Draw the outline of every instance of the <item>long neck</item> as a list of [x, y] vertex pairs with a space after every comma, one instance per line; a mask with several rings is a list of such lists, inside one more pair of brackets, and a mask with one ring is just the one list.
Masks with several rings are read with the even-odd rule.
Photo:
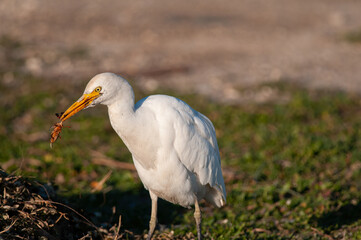
[[157, 132], [154, 128], [154, 122], [150, 119], [145, 118], [146, 115], [142, 115], [139, 108], [136, 112], [135, 110], [134, 101], [134, 93], [129, 84], [130, 89], [126, 91], [123, 90], [112, 104], [108, 105], [108, 111], [111, 124], [114, 130], [115, 130], [132, 154], [133, 160], [141, 165], [145, 168], [153, 168], [156, 157], [156, 153], [159, 146], [158, 142], [152, 140], [151, 137], [157, 137]]
[[131, 135], [132, 131], [136, 127], [134, 103], [134, 93], [130, 85], [126, 85], [128, 86], [123, 86], [123, 89], [119, 93], [114, 99], [111, 104], [108, 104], [108, 111], [111, 124], [113, 128], [122, 139], [125, 143], [127, 137]]

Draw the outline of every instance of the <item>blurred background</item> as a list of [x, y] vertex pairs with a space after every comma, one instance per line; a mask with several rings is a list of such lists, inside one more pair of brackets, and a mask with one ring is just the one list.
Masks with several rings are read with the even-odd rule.
[[[237, 88], [271, 81], [286, 80], [314, 88], [333, 88], [351, 91], [360, 91], [361, 61], [361, 53], [360, 44], [353, 44], [360, 41], [361, 2], [353, 0], [323, 0], [291, 1], [284, 0], [266, 1], [251, 0], [222, 2], [218, 1], [194, 1], [190, 4], [182, 1], [149, 1], [145, 2], [131, 1], [65, 1], [61, 3], [32, 0], [24, 2], [3, 0], [0, 4], [1, 35], [21, 42], [24, 46], [16, 52], [16, 57], [20, 57], [25, 61], [23, 71], [50, 79], [49, 84], [66, 81], [85, 82], [97, 73], [107, 71], [115, 72], [131, 78], [141, 89], [150, 90], [165, 86], [180, 91], [201, 93], [221, 101], [236, 103], [250, 97], [238, 92]], [[2, 49], [1, 60], [2, 68], [6, 70], [8, 62]], [[266, 101], [273, 96], [271, 92], [264, 92], [260, 100]]]
[[[79, 1], [1, 0], [0, 5], [0, 165], [5, 172], [37, 180], [52, 187], [62, 201], [81, 211], [96, 225], [108, 230], [117, 223], [119, 214], [123, 216], [122, 237], [141, 239], [146, 232], [150, 214], [150, 200], [131, 165], [120, 165], [115, 162], [131, 162], [131, 156], [111, 127], [104, 107], [84, 111], [71, 119], [54, 149], [49, 148], [50, 128], [57, 120], [54, 114], [63, 111], [81, 95], [86, 84], [95, 74], [110, 71], [126, 77], [134, 88], [137, 100], [150, 94], [160, 93], [177, 96], [210, 118], [216, 127], [228, 195], [228, 207], [218, 210], [204, 204], [204, 233], [206, 237], [216, 239], [311, 239], [361, 238], [361, 163], [360, 121], [361, 117], [361, 0], [314, 0], [292, 1], [287, 0], [197, 1]], [[163, 239], [193, 239], [196, 233], [191, 212], [161, 201], [159, 217], [160, 227], [166, 234], [157, 233], [156, 237]], [[74, 240], [86, 234], [74, 229]], [[5, 226], [12, 222], [0, 222]]]

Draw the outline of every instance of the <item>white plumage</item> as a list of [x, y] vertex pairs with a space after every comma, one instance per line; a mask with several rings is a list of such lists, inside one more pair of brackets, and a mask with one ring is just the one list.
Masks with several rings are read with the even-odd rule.
[[184, 102], [174, 97], [163, 95], [153, 95], [145, 98], [134, 104], [134, 92], [126, 80], [113, 73], [103, 73], [95, 76], [87, 85], [83, 96], [63, 114], [62, 119], [64, 121], [83, 108], [95, 106], [97, 104], [107, 104], [111, 125], [123, 141], [132, 154], [133, 160], [139, 176], [145, 187], [150, 193], [152, 201], [152, 214], [148, 239], [150, 239], [156, 223], [157, 196], [168, 201], [185, 207], [196, 206], [195, 216], [197, 224], [198, 238], [201, 239], [200, 226], [201, 217], [198, 203], [202, 198], [218, 207], [223, 206], [226, 202], [226, 195], [224, 182], [221, 169], [220, 157], [214, 128], [211, 122], [207, 117], [193, 109]]

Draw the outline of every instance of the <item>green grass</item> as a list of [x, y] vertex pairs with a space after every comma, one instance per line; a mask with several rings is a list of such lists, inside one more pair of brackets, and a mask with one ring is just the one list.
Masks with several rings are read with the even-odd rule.
[[[236, 106], [227, 106], [216, 103], [197, 95], [178, 96], [211, 119], [216, 127], [228, 195], [226, 208], [216, 209], [203, 203], [203, 232], [208, 238], [221, 239], [327, 239], [334, 238], [361, 239], [361, 135], [360, 130], [361, 110], [361, 98], [347, 93], [310, 91], [285, 85], [271, 85], [281, 92], [289, 94], [290, 98], [287, 103], [251, 104]], [[9, 83], [0, 78], [0, 110], [0, 166], [6, 166], [7, 171], [54, 184], [64, 201], [81, 210], [96, 224], [117, 224], [118, 214], [122, 214], [122, 227], [139, 234], [146, 232], [150, 214], [150, 199], [136, 175], [126, 170], [114, 171], [101, 192], [92, 193], [90, 183], [102, 179], [110, 168], [93, 164], [90, 150], [98, 151], [115, 160], [131, 162], [131, 155], [110, 126], [105, 106], [83, 111], [65, 123], [72, 128], [63, 130], [61, 139], [50, 150], [48, 138], [49, 128], [58, 120], [53, 113], [62, 111], [81, 95], [82, 90], [70, 83], [54, 85], [54, 81], [29, 76], [11, 64], [16, 81]], [[189, 231], [196, 232], [192, 211], [161, 201], [159, 208], [159, 223], [166, 226], [166, 231], [174, 230], [175, 236], [185, 236]], [[137, 100], [146, 94], [136, 89]], [[111, 213], [114, 205], [117, 213]], [[160, 91], [174, 95], [171, 91]], [[1, 77], [6, 71], [0, 71]]]

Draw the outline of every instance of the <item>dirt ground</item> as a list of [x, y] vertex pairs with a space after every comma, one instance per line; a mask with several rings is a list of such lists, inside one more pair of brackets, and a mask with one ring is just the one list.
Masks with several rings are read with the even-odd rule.
[[[34, 75], [55, 81], [78, 81], [83, 84], [96, 73], [107, 71], [115, 72], [133, 79], [143, 89], [151, 91], [160, 87], [170, 88], [184, 92], [194, 92], [208, 95], [225, 102], [239, 102], [248, 97], [238, 90], [266, 82], [283, 80], [300, 83], [310, 88], [329, 88], [357, 92], [361, 92], [361, 44], [346, 42], [345, 37], [349, 32], [361, 30], [361, 1], [353, 0], [314, 0], [292, 1], [288, 0], [198, 1], [105, 1], [65, 0], [61, 2], [33, 0], [1, 0], [0, 5], [0, 35], [15, 39], [23, 44], [22, 51], [18, 53], [26, 57], [24, 70]], [[268, 89], [261, 89], [260, 101], [267, 101], [274, 93]], [[12, 73], [5, 73], [3, 81], [11, 79]], [[0, 59], [5, 49], [0, 49]]]

